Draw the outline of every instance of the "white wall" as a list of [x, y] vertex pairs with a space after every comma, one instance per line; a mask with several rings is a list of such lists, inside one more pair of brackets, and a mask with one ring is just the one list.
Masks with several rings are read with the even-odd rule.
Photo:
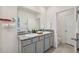
[[9, 19], [14, 18], [16, 18], [17, 14], [17, 7], [15, 6], [2, 6], [4, 7], [0, 7], [1, 9], [0, 15], [1, 13], [0, 17], [3, 18], [11, 18]]
[[55, 40], [54, 38], [55, 44], [54, 44], [56, 48], [57, 46], [57, 28], [56, 17], [56, 13], [67, 9], [74, 8], [76, 8], [72, 6], [68, 7], [70, 6], [66, 7], [68, 6], [61, 6], [63, 7], [57, 6], [59, 7], [55, 6], [57, 7], [49, 7], [47, 11], [47, 28], [51, 29], [50, 28], [52, 24], [52, 28], [55, 32]]
[[[77, 21], [77, 27], [78, 27], [77, 31], [79, 34], [79, 13], [77, 15], [77, 19], [78, 23]], [[78, 13], [79, 12], [79, 8], [78, 6], [77, 9]]]
[[[13, 23], [9, 23], [10, 27], [11, 25], [10, 29], [8, 28], [6, 28], [4, 27], [8, 25], [6, 23], [2, 23], [1, 21], [0, 26], [0, 52], [6, 52], [4, 53], [9, 52], [9, 53], [12, 52], [10, 53], [18, 52], [18, 42], [16, 28], [16, 22]], [[0, 7], [0, 18], [6, 18], [14, 20], [11, 18], [16, 18], [17, 16], [17, 7], [15, 6], [2, 6], [4, 7]], [[14, 26], [11, 26], [12, 25]]]
[[24, 6], [24, 7], [32, 10], [38, 12], [40, 12], [39, 7], [37, 6]]
[[40, 28], [43, 29], [47, 28], [47, 11], [44, 7], [40, 7]]

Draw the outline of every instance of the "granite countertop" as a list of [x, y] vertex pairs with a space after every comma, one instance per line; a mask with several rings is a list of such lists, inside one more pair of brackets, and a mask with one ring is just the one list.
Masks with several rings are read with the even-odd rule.
[[17, 37], [21, 40], [23, 40], [35, 37], [40, 36], [51, 33], [52, 32], [46, 31], [44, 32], [42, 33], [44, 34], [41, 34], [31, 33], [24, 35], [20, 35]]

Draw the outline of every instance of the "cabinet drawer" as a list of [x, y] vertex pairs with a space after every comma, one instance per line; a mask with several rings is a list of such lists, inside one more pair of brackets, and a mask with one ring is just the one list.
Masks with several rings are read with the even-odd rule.
[[40, 36], [40, 38], [38, 39], [43, 40], [44, 38], [44, 36]]
[[47, 38], [49, 38], [49, 34], [46, 34], [45, 36], [45, 40]]
[[49, 34], [49, 38], [50, 37], [53, 35]]
[[30, 39], [22, 41], [22, 46], [25, 46], [32, 43], [32, 39]]
[[54, 39], [54, 37], [49, 37], [52, 39]]
[[33, 42], [37, 42], [39, 38], [37, 37], [32, 38], [33, 40]]
[[30, 45], [23, 47], [22, 50], [23, 53], [35, 53], [35, 44], [30, 44]]
[[54, 36], [53, 32], [52, 34], [51, 32], [50, 36]]

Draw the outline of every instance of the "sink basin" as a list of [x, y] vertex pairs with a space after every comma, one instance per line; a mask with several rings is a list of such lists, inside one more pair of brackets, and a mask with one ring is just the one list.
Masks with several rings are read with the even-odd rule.
[[30, 33], [32, 34], [27, 34], [24, 36], [29, 37], [34, 37], [38, 35], [35, 33]]

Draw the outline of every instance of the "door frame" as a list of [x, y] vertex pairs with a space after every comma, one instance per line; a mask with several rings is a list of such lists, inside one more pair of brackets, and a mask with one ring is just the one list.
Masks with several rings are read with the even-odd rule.
[[[58, 23], [57, 25], [58, 21], [57, 23], [58, 18], [58, 14], [69, 10], [74, 9], [75, 18], [76, 22], [76, 29], [75, 27], [76, 31], [75, 36], [77, 32], [77, 14], [76, 10], [77, 12], [77, 7], [75, 5], [75, 7], [67, 9], [60, 11], [56, 12], [56, 28], [58, 29]], [[77, 52], [77, 43], [75, 42], [74, 48], [74, 52]], [[56, 31], [57, 35], [57, 41], [56, 39], [57, 43], [56, 41], [57, 44], [57, 48], [59, 44], [58, 39], [58, 33]], [[57, 31], [58, 31], [59, 30], [57, 30]], [[76, 40], [75, 39], [75, 41], [76, 41]]]

